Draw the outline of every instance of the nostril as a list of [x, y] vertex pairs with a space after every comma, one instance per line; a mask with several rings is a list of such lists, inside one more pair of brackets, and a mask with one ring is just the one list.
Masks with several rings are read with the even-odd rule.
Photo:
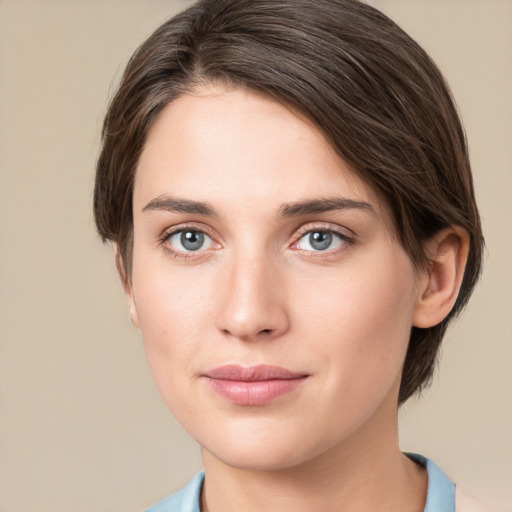
[[271, 329], [263, 329], [265, 330], [261, 330], [260, 333], [261, 334], [269, 334], [271, 333]]

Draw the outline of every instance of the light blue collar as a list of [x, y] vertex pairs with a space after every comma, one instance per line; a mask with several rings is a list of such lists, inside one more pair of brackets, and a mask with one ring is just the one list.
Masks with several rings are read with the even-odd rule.
[[[407, 453], [408, 457], [426, 468], [428, 475], [428, 486], [426, 502], [424, 512], [455, 512], [455, 486], [443, 472], [430, 460], [420, 455]], [[149, 509], [145, 512], [200, 512], [200, 498], [201, 490], [204, 479], [204, 472], [200, 472], [181, 490], [176, 493], [171, 495]]]
[[428, 486], [426, 502], [424, 512], [455, 512], [455, 486], [441, 469], [432, 461], [418, 454], [405, 453], [409, 458], [422, 465], [426, 468], [428, 475]]
[[181, 490], [169, 496], [146, 511], [147, 512], [200, 512], [200, 497], [202, 486], [204, 479], [204, 473], [202, 470]]

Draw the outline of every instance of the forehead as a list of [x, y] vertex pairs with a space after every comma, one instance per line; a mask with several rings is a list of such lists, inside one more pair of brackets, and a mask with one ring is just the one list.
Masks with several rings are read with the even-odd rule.
[[249, 89], [229, 88], [219, 85], [211, 85], [182, 96], [165, 107], [150, 130], [137, 169], [134, 196], [134, 204], [136, 209], [157, 196], [167, 194], [222, 204], [254, 205], [259, 208], [274, 207], [279, 203], [309, 199], [312, 195], [319, 197], [338, 195], [367, 202], [377, 211], [382, 210], [381, 203], [371, 188], [359, 178], [335, 152], [319, 130], [292, 110], [266, 95]]

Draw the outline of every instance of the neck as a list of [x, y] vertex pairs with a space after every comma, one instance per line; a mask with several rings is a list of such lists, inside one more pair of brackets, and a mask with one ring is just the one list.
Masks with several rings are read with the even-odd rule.
[[380, 413], [348, 438], [314, 458], [293, 467], [270, 471], [231, 467], [221, 461], [211, 453], [203, 450], [203, 462], [206, 475], [202, 499], [202, 512], [232, 512], [242, 510], [249, 512], [263, 511], [270, 512], [289, 510], [300, 512], [319, 510], [326, 512], [386, 511], [423, 512], [427, 487], [426, 471], [402, 454], [398, 445], [398, 432], [396, 408], [392, 416], [387, 406]]

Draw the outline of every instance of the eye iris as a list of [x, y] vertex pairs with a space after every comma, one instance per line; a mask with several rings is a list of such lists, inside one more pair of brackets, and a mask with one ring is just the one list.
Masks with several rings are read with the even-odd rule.
[[204, 242], [204, 234], [196, 231], [184, 231], [181, 235], [180, 240], [183, 247], [187, 250], [191, 251], [195, 251], [201, 248]]
[[328, 248], [332, 242], [332, 234], [328, 232], [321, 231], [312, 232], [309, 236], [309, 242], [312, 247], [317, 250], [324, 250]]

